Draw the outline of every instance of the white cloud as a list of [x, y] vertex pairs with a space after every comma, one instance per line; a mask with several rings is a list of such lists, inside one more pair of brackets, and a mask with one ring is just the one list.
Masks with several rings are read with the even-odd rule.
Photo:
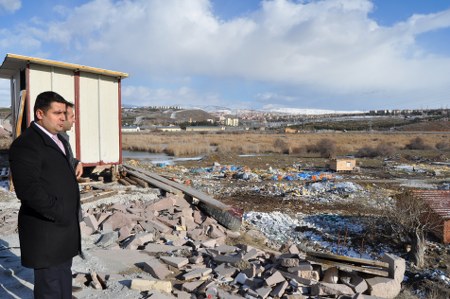
[[[39, 47], [40, 42], [58, 43], [69, 56], [86, 64], [129, 72], [131, 76], [139, 76], [141, 82], [159, 77], [177, 78], [187, 76], [239, 78], [243, 80], [265, 83], [290, 90], [280, 101], [293, 102], [305, 89], [311, 94], [340, 98], [355, 98], [369, 95], [373, 99], [382, 96], [386, 98], [420, 99], [433, 93], [442, 94], [450, 83], [450, 58], [426, 52], [416, 41], [417, 36], [437, 29], [450, 28], [450, 10], [428, 15], [415, 15], [390, 27], [382, 27], [368, 17], [374, 6], [369, 0], [334, 0], [310, 1], [266, 0], [253, 14], [225, 21], [214, 15], [210, 1], [158, 0], [115, 1], [110, 0], [93, 0], [71, 10], [58, 6], [57, 11], [62, 12], [63, 21], [38, 26], [32, 31], [27, 31], [33, 41], [26, 47]], [[183, 97], [192, 100], [209, 98], [190, 90], [184, 96], [179, 88], [158, 91], [148, 89], [148, 96], [161, 101]]]
[[122, 96], [127, 99], [130, 104], [141, 106], [158, 106], [175, 105], [184, 107], [189, 106], [219, 105], [221, 101], [216, 94], [199, 94], [191, 88], [185, 87], [181, 87], [177, 89], [166, 89], [162, 88], [154, 89], [142, 86], [124, 86], [122, 90]]
[[12, 13], [16, 11], [21, 8], [21, 1], [19, 0], [0, 0], [0, 13], [3, 11], [5, 11], [9, 13]]

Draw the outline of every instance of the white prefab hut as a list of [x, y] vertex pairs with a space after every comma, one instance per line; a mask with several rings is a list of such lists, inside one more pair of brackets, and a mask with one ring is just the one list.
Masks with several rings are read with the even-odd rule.
[[0, 78], [10, 79], [11, 91], [11, 102], [12, 118], [15, 137], [34, 120], [33, 109], [35, 100], [38, 94], [45, 91], [53, 91], [58, 93], [70, 102], [74, 103], [75, 109], [76, 122], [70, 133], [70, 142], [75, 155], [85, 166], [93, 166], [105, 164], [122, 164], [121, 138], [121, 80], [129, 74], [80, 65], [12, 54], [7, 54], [0, 68]]

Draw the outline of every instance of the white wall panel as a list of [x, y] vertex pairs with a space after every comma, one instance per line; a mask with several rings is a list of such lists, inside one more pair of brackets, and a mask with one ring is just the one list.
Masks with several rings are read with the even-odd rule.
[[100, 133], [100, 147], [101, 161], [107, 163], [119, 162], [119, 153], [120, 149], [119, 138], [119, 133], [120, 127], [118, 114], [120, 110], [118, 100], [119, 97], [118, 92], [118, 80], [112, 77], [100, 76], [99, 86], [100, 88], [100, 108], [101, 106], [99, 117], [100, 127], [99, 125]]
[[80, 112], [79, 119], [80, 135], [81, 161], [84, 163], [98, 163], [100, 160], [100, 135], [99, 124], [100, 106], [99, 95], [100, 93], [98, 75], [87, 73], [80, 73], [80, 93], [79, 106]]

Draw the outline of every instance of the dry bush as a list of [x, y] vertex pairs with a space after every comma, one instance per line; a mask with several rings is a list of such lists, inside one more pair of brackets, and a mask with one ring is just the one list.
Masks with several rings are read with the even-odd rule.
[[438, 142], [439, 143], [436, 143], [435, 147], [437, 148], [435, 149], [442, 150], [450, 150], [450, 143], [444, 142]]
[[210, 152], [210, 148], [209, 144], [189, 143], [171, 143], [173, 144], [168, 144], [164, 151], [167, 154], [171, 156], [187, 156], [205, 154]]
[[385, 143], [384, 142], [380, 144], [375, 148], [368, 146], [359, 149], [355, 156], [358, 157], [366, 157], [370, 158], [379, 157], [385, 157], [392, 156], [395, 152], [395, 147], [391, 145], [393, 144]]
[[288, 143], [284, 140], [280, 138], [277, 138], [273, 143], [274, 149], [279, 152], [284, 153], [289, 153], [289, 147]]
[[317, 144], [307, 146], [307, 152], [310, 152], [319, 153], [321, 157], [327, 158], [331, 158], [335, 156], [336, 156], [337, 147], [336, 146], [336, 142], [330, 139], [324, 138], [320, 140], [316, 143]]
[[420, 137], [417, 137], [413, 139], [405, 146], [406, 149], [415, 150], [427, 150], [432, 148], [430, 146], [425, 144], [424, 140]]
[[289, 154], [302, 155], [306, 154], [307, 152], [306, 148], [303, 146], [293, 146], [289, 147]]

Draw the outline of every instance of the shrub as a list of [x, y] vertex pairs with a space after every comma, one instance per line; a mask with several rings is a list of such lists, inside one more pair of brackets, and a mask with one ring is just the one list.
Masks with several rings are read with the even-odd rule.
[[449, 150], [450, 148], [450, 143], [442, 142], [437, 142], [439, 143], [436, 143], [435, 147], [437, 148], [435, 149], [442, 150]]
[[386, 143], [384, 143], [384, 142], [380, 144], [375, 148], [367, 146], [367, 147], [360, 148], [356, 154], [356, 157], [365, 157], [372, 158], [380, 156], [383, 157], [390, 156], [394, 154], [395, 152], [395, 148], [392, 144]]
[[405, 146], [406, 149], [415, 150], [426, 150], [431, 148], [431, 147], [425, 144], [424, 140], [420, 137], [417, 137], [413, 139]]
[[289, 153], [289, 147], [288, 143], [284, 140], [280, 138], [278, 138], [274, 141], [273, 145], [275, 149], [276, 150], [282, 153]]
[[312, 152], [319, 153], [321, 157], [328, 158], [334, 157], [336, 154], [336, 150], [337, 150], [335, 141], [334, 141], [330, 139], [324, 138], [320, 140], [314, 145], [308, 145], [306, 148], [307, 152]]

